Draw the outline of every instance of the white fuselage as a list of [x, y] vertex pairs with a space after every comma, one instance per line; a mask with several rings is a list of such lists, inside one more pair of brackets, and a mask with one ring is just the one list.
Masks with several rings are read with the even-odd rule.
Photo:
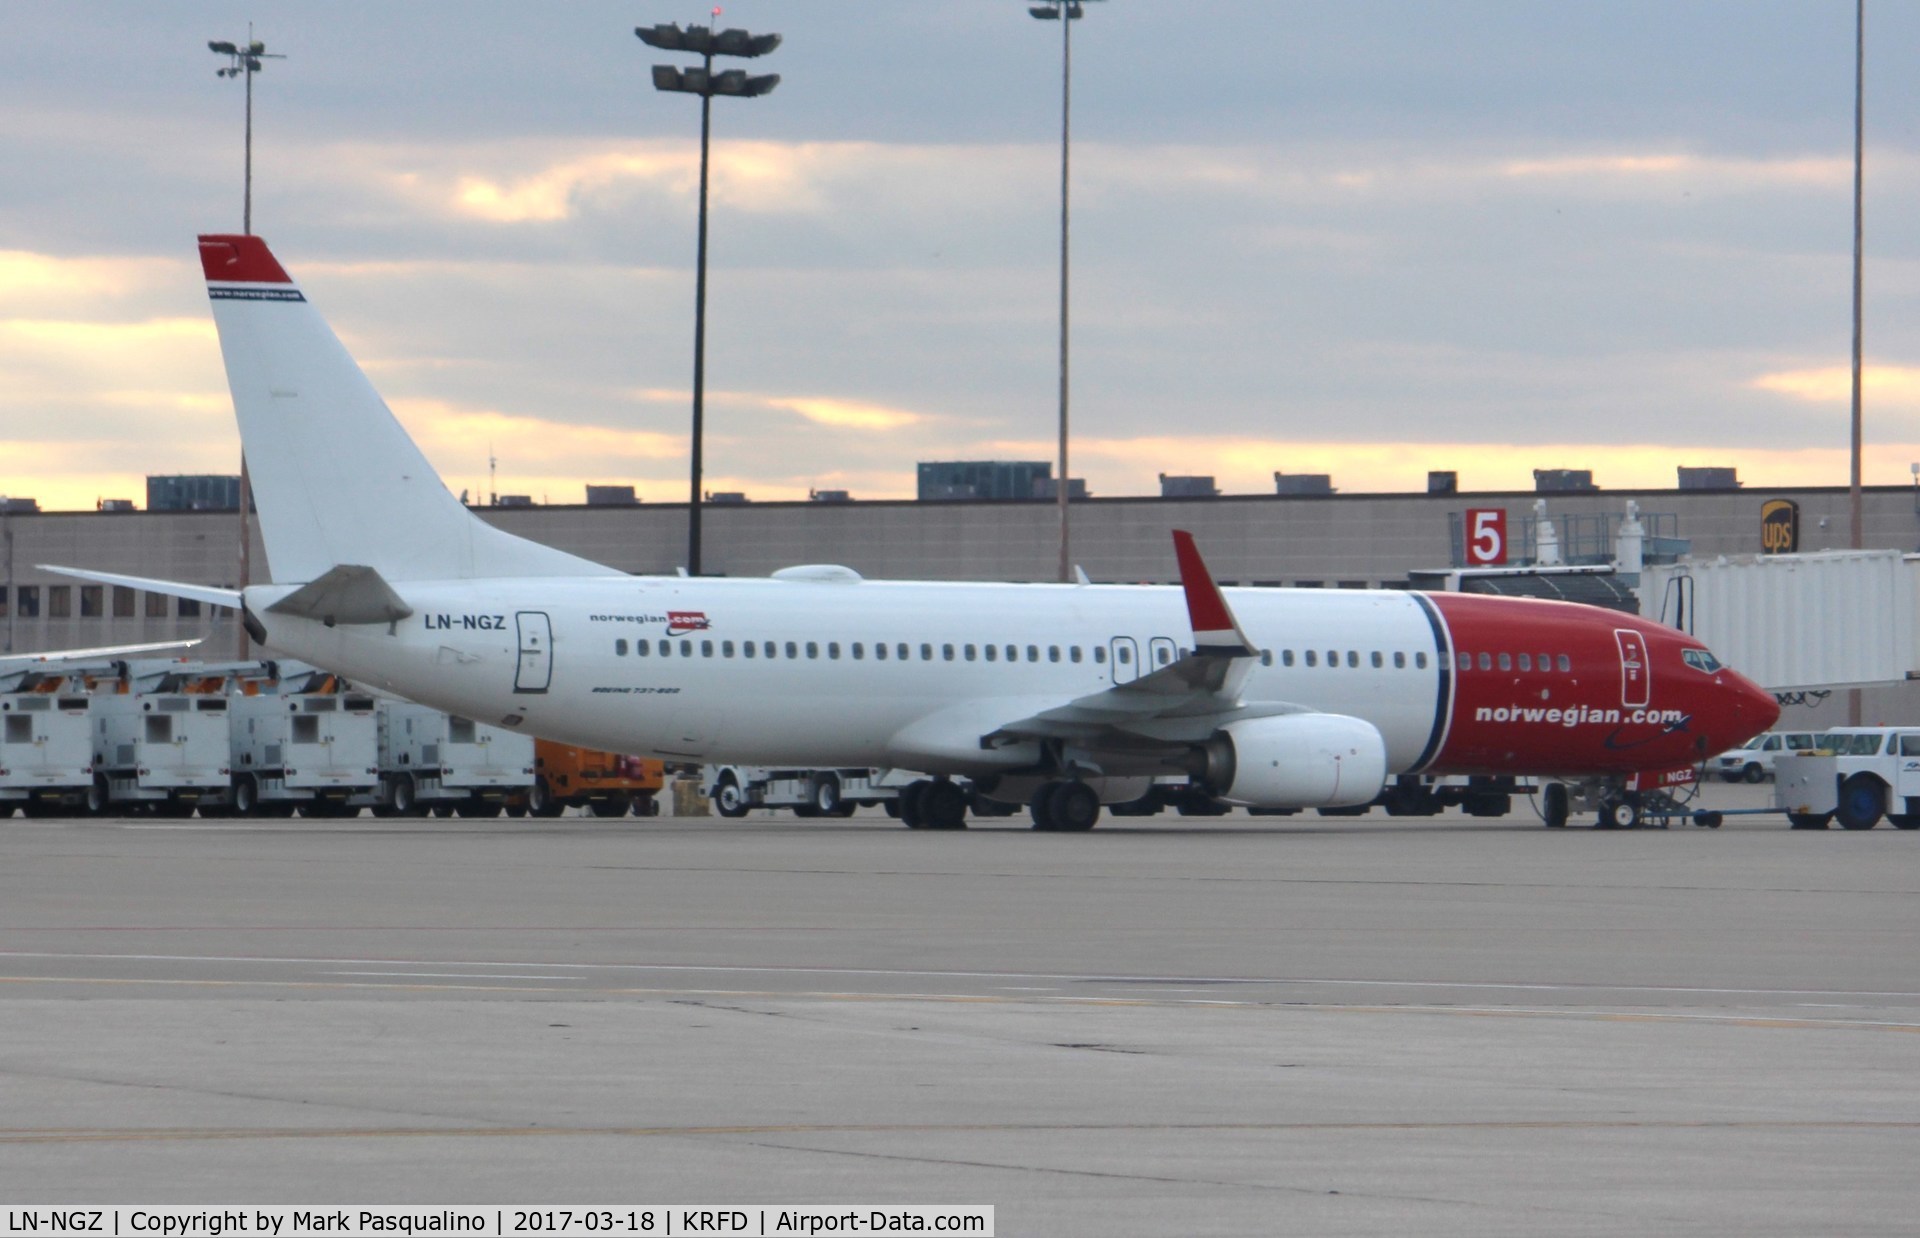
[[[1005, 768], [1031, 758], [1031, 751], [982, 752], [977, 738], [1004, 723], [1125, 682], [1177, 658], [1194, 644], [1183, 594], [1172, 587], [637, 578], [545, 578], [394, 584], [414, 613], [393, 625], [322, 625], [269, 612], [288, 585], [248, 590], [249, 607], [266, 622], [270, 647], [441, 709], [571, 743], [666, 758], [809, 766], [900, 766], [944, 773]], [[1282, 701], [1366, 719], [1382, 732], [1392, 770], [1407, 770], [1432, 749], [1443, 682], [1435, 624], [1414, 596], [1393, 592], [1262, 590], [1233, 590], [1231, 603], [1256, 646], [1302, 650], [1294, 665], [1255, 665], [1243, 693], [1248, 702]]]

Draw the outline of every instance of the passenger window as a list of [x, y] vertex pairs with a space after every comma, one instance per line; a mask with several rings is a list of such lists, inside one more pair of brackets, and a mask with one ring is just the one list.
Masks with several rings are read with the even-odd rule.
[[1010, 663], [1019, 661], [1019, 656], [1018, 647], [1014, 645], [1007, 645], [1005, 648], [1005, 660]]
[[660, 657], [669, 657], [672, 653], [672, 643], [667, 640], [663, 639], [658, 642], [658, 652]]
[[819, 648], [817, 642], [809, 641], [805, 645], [806, 653], [807, 659], [817, 659], [819, 655]]
[[1294, 651], [1287, 649], [1281, 652], [1281, 662], [1284, 667], [1292, 667], [1295, 662]]
[[1106, 660], [1106, 648], [1103, 646], [1095, 646], [1092, 651], [1093, 661], [1097, 664], [1104, 664]]
[[1557, 655], [1556, 662], [1557, 670], [1562, 673], [1571, 673], [1571, 665], [1569, 656], [1565, 654]]
[[785, 657], [790, 660], [797, 659], [798, 655], [797, 643], [792, 641], [786, 641], [784, 649]]
[[1404, 651], [1396, 651], [1394, 654], [1394, 665], [1396, 669], [1403, 669], [1407, 666], [1406, 656]]
[[987, 661], [992, 662], [996, 660], [997, 654], [997, 648], [991, 644], [985, 645], [985, 657]]
[[[901, 642], [896, 645], [896, 651], [897, 659], [901, 661], [907, 661], [910, 657], [910, 649], [907, 643]], [[930, 658], [930, 647], [922, 647], [928, 649], [927, 657]]]
[[921, 646], [921, 658], [924, 662], [933, 660], [933, 648], [930, 643], [923, 643]]
[[1507, 672], [1513, 670], [1512, 657], [1507, 653], [1503, 652], [1498, 655], [1498, 669], [1503, 672]]
[[1538, 655], [1538, 667], [1540, 671], [1545, 672], [1550, 671], [1552, 667], [1551, 656], [1545, 653]]
[[1473, 658], [1471, 653], [1464, 652], [1457, 655], [1457, 665], [1460, 670], [1465, 671], [1470, 671], [1473, 666]]
[[1339, 652], [1336, 650], [1328, 650], [1326, 656], [1326, 663], [1329, 668], [1338, 668], [1340, 661]]
[[1048, 646], [1049, 662], [1058, 663], [1061, 659], [1061, 650], [1059, 646], [1055, 645]]
[[1376, 650], [1371, 652], [1370, 658], [1372, 667], [1378, 669], [1384, 667], [1384, 658], [1382, 653]]
[[722, 642], [721, 649], [723, 658], [731, 658], [735, 656], [735, 649], [734, 642], [727, 640]]
[[751, 659], [756, 656], [756, 646], [754, 642], [750, 641], [742, 642], [742, 653], [746, 658]]
[[953, 661], [955, 657], [955, 647], [951, 644], [944, 644], [942, 647], [944, 660], [949, 661]]
[[1082, 661], [1082, 648], [1076, 645], [1069, 648], [1069, 659], [1071, 663], [1077, 664]]
[[1359, 656], [1357, 651], [1349, 650], [1347, 653], [1347, 664], [1349, 668], [1356, 669], [1359, 667]]
[[864, 646], [862, 642], [855, 642], [851, 644], [850, 651], [853, 660], [864, 660]]
[[965, 661], [972, 662], [976, 660], [977, 651], [975, 645], [968, 643], [963, 646], [964, 655]]
[[[1167, 646], [1163, 645], [1157, 648], [1157, 663], [1163, 666], [1169, 664], [1171, 660], [1171, 651]], [[1270, 665], [1270, 653], [1262, 655], [1266, 662]]]
[[1123, 645], [1116, 648], [1115, 655], [1120, 665], [1131, 665], [1132, 661], [1132, 650], [1130, 646]]
[[1261, 666], [1270, 668], [1273, 664], [1273, 656], [1271, 650], [1262, 650], [1260, 656]]
[[1305, 651], [1305, 666], [1310, 668], [1317, 667], [1318, 657], [1316, 650], [1309, 649]]
[[628, 652], [628, 642], [624, 639], [617, 639], [615, 642], [615, 652], [617, 656], [625, 657]]
[[1040, 660], [1037, 646], [1029, 645], [1027, 648], [1027, 660], [1032, 663], [1036, 663]]
[[[874, 651], [876, 660], [886, 660], [888, 657], [888, 646], [883, 642], [875, 642]], [[860, 647], [856, 644], [856, 658]]]
[[828, 656], [830, 660], [838, 660], [841, 652], [839, 642], [829, 642], [827, 646]]
[[1492, 669], [1491, 662], [1491, 656], [1485, 652], [1481, 652], [1478, 656], [1478, 669], [1482, 671], [1487, 671]]
[[634, 647], [636, 655], [641, 656], [648, 656], [651, 652], [651, 642], [645, 639], [635, 640]]
[[1527, 653], [1522, 653], [1518, 655], [1518, 669], [1523, 672], [1531, 671], [1532, 667], [1531, 655]]
[[689, 639], [683, 639], [680, 643], [680, 656], [685, 657], [693, 657], [693, 642]]
[[714, 652], [714, 646], [712, 640], [703, 640], [701, 643], [701, 656], [706, 657], [712, 657]]
[[[1416, 651], [1415, 658], [1415, 665], [1417, 669], [1426, 669], [1428, 660], [1425, 651]], [[1441, 659], [1441, 669], [1445, 669], [1445, 654], [1438, 654]]]

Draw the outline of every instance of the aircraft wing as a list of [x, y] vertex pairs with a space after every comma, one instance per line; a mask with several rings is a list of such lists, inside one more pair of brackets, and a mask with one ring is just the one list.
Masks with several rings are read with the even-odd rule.
[[102, 663], [170, 650], [183, 650], [202, 643], [197, 639], [39, 652], [39, 653], [0, 656], [0, 674], [40, 668], [53, 668], [85, 663]]
[[1187, 744], [1205, 741], [1222, 723], [1245, 718], [1311, 712], [1305, 705], [1265, 702], [1251, 707], [1242, 700], [1241, 687], [1259, 656], [1233, 616], [1188, 532], [1175, 530], [1173, 536], [1196, 646], [1171, 663], [1139, 678], [1002, 725], [982, 741], [991, 747], [1026, 740], [1062, 740], [1094, 747], [1136, 748], [1161, 744]]

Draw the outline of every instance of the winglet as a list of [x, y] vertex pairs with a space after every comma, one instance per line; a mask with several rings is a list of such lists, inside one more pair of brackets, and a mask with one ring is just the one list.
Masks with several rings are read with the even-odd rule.
[[1175, 529], [1172, 534], [1183, 588], [1185, 592], [1197, 653], [1241, 657], [1254, 655], [1256, 651], [1241, 629], [1206, 566], [1190, 532]]

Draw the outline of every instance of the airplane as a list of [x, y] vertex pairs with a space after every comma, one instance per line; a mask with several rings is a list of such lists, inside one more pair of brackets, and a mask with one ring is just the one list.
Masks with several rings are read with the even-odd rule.
[[1543, 777], [1543, 818], [1564, 826], [1573, 805], [1596, 808], [1601, 824], [1636, 825], [1643, 792], [1770, 728], [1780, 712], [1773, 698], [1686, 634], [1634, 616], [1558, 601], [1384, 590], [1221, 590], [1190, 534], [1173, 532], [1180, 586], [872, 581], [841, 565], [793, 566], [764, 579], [638, 577], [493, 528], [450, 493], [325, 321], [257, 235], [205, 235], [199, 247], [274, 582], [233, 590], [68, 568], [49, 570], [236, 607], [260, 646], [449, 712], [564, 742], [667, 759], [812, 768], [883, 766], [924, 772], [900, 801], [906, 825], [940, 830], [965, 826], [970, 786], [1000, 803], [1028, 805], [1035, 829], [1087, 830], [1107, 805], [1138, 799], [1156, 777], [1183, 775], [1219, 800], [1258, 809], [1353, 808], [1417, 793], [1422, 774]]

